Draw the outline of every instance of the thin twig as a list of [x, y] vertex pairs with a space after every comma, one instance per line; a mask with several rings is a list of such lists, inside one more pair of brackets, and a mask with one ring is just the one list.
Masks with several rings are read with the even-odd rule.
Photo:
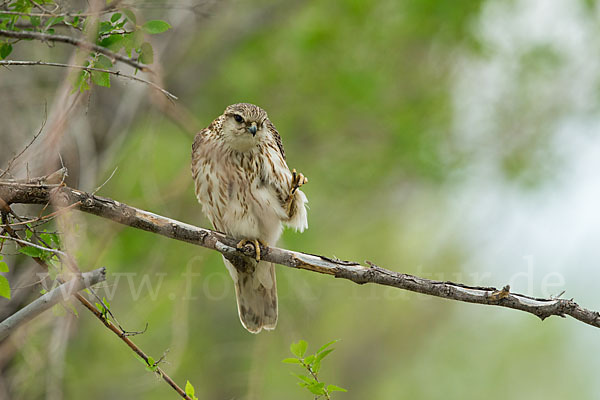
[[[45, 247], [34, 243], [11, 236], [6, 236], [0, 235], [0, 239], [3, 239], [10, 240], [23, 245], [26, 247], [33, 247], [41, 250], [50, 252], [65, 258], [65, 259], [68, 258], [67, 254], [59, 250], [48, 247]], [[6, 225], [2, 226], [6, 227]]]
[[82, 13], [78, 12], [68, 12], [52, 14], [48, 13], [31, 13], [19, 12], [7, 10], [0, 10], [0, 14], [21, 16], [28, 17], [82, 17], [102, 15], [111, 12], [116, 11], [116, 8], [107, 8], [96, 12], [86, 12]]
[[106, 185], [112, 178], [116, 172], [118, 168], [119, 167], [115, 167], [115, 168], [108, 178], [99, 186], [92, 192], [92, 195], [94, 195]]
[[127, 64], [145, 72], [152, 72], [151, 69], [135, 60], [114, 52], [106, 48], [87, 41], [69, 36], [27, 31], [13, 31], [0, 29], [0, 36], [8, 37], [18, 39], [32, 39], [47, 42], [57, 42], [69, 44], [78, 47], [103, 54], [114, 60], [117, 60]]
[[[47, 103], [44, 103], [44, 118], [41, 126], [38, 132], [34, 136], [30, 142], [17, 154], [8, 162], [6, 170], [0, 173], [0, 178], [6, 175], [11, 169], [14, 162], [30, 147], [41, 134], [46, 124], [47, 120]], [[2, 61], [0, 59], [0, 64]]]
[[163, 93], [168, 98], [172, 100], [176, 100], [179, 98], [153, 82], [131, 75], [125, 74], [121, 72], [98, 68], [51, 62], [33, 61], [0, 60], [0, 65], [15, 66], [47, 66], [69, 68], [91, 71], [95, 71], [104, 72], [112, 75], [129, 79], [149, 85]]
[[[44, 13], [44, 14], [52, 16], [57, 16], [51, 11], [47, 10], [34, 0], [29, 0], [30, 2], [34, 4], [34, 6]], [[58, 5], [56, 5], [55, 10], [57, 9]]]
[[39, 222], [47, 222], [51, 220], [57, 216], [73, 208], [77, 207], [81, 203], [75, 203], [67, 207], [59, 209], [51, 213], [37, 218], [4, 225], [5, 224], [0, 224], [0, 227], [9, 226], [14, 228], [14, 227], [32, 224], [35, 224]]
[[[527, 312], [537, 316], [542, 320], [554, 315], [563, 317], [567, 315], [592, 326], [600, 328], [600, 313], [582, 307], [572, 300], [539, 298], [510, 292], [508, 287], [499, 290], [493, 287], [470, 286], [454, 282], [430, 280], [381, 268], [371, 263], [367, 267], [355, 262], [338, 260], [327, 257], [272, 247], [261, 246], [261, 258], [266, 261], [298, 269], [303, 269], [352, 281], [359, 284], [371, 283], [388, 286], [457, 301], [504, 307]], [[52, 185], [37, 185], [0, 181], [0, 206], [3, 198], [6, 203], [43, 204], [51, 200], [56, 207], [66, 207], [80, 201], [78, 210], [106, 218], [125, 225], [218, 251], [231, 261], [237, 267], [236, 262], [255, 256], [254, 247], [248, 246], [241, 251], [235, 248], [238, 241], [221, 233], [187, 224], [179, 221], [142, 210], [111, 199], [98, 196], [64, 186]]]

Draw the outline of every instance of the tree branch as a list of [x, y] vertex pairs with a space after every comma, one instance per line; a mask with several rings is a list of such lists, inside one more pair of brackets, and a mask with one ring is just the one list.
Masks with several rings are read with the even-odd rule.
[[88, 50], [97, 52], [105, 55], [114, 60], [118, 60], [142, 71], [147, 72], [152, 72], [151, 69], [138, 62], [127, 57], [109, 50], [103, 47], [87, 41], [69, 36], [27, 31], [13, 31], [0, 29], [0, 36], [18, 39], [32, 39], [47, 42], [59, 42], [68, 44]]
[[[303, 269], [340, 278], [347, 279], [359, 284], [371, 283], [388, 286], [457, 301], [504, 307], [531, 313], [542, 319], [555, 315], [563, 317], [568, 315], [580, 321], [595, 327], [600, 327], [600, 313], [580, 307], [574, 300], [537, 298], [511, 292], [508, 286], [499, 290], [493, 287], [470, 286], [454, 282], [430, 280], [388, 270], [367, 262], [369, 266], [364, 266], [359, 263], [272, 247], [261, 247], [261, 256], [263, 260], [298, 269]], [[60, 185], [42, 185], [0, 181], [0, 200], [4, 199], [5, 203], [44, 204], [49, 202], [58, 207], [68, 207], [80, 202], [74, 208], [136, 228], [218, 251], [228, 258], [252, 257], [256, 254], [251, 245], [241, 250], [236, 249], [237, 240], [221, 233], [191, 225], [130, 206], [114, 200], [98, 196]]]
[[50, 62], [34, 61], [1, 60], [0, 61], [0, 65], [32, 66], [47, 66], [69, 68], [78, 69], [88, 71], [95, 71], [107, 73], [116, 76], [140, 82], [149, 85], [163, 93], [168, 98], [174, 100], [179, 99], [174, 95], [153, 82], [131, 75], [125, 74], [120, 71], [112, 71], [112, 70], [68, 64]]
[[106, 279], [106, 271], [104, 267], [80, 275], [59, 286], [38, 298], [1, 322], [0, 323], [0, 341], [12, 333], [15, 329], [39, 315], [61, 301], [66, 300], [79, 291], [94, 285]]
[[12, 15], [30, 17], [80, 17], [95, 16], [104, 14], [115, 11], [117, 10], [116, 6], [110, 5], [102, 10], [94, 12], [68, 12], [56, 13], [45, 10], [41, 13], [31, 13], [19, 12], [8, 10], [0, 10], [0, 15]]
[[[142, 349], [137, 346], [128, 336], [130, 335], [119, 327], [112, 323], [107, 319], [106, 315], [99, 311], [95, 306], [79, 293], [75, 292], [74, 297], [110, 330], [116, 335], [134, 352], [145, 361], [148, 366], [157, 367], [154, 371], [182, 397], [187, 400], [192, 400], [185, 392], [182, 388], [177, 385], [175, 381], [159, 367], [157, 362], [153, 365], [150, 363], [149, 358]], [[20, 246], [24, 247], [32, 244], [27, 241], [25, 245], [10, 225], [5, 223], [1, 225], [10, 236], [13, 241], [17, 242]], [[71, 269], [77, 273], [82, 274], [74, 259], [67, 254], [61, 252], [61, 257], [64, 257]], [[0, 195], [0, 210], [4, 213], [10, 213], [12, 211], [8, 203], [6, 203]], [[50, 269], [47, 263], [38, 257], [33, 257], [33, 260], [41, 266], [47, 271]], [[63, 284], [60, 277], [56, 279]]]

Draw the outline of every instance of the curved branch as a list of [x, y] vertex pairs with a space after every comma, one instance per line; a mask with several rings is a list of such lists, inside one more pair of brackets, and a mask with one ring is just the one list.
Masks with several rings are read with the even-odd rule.
[[127, 57], [109, 50], [106, 48], [84, 40], [64, 35], [58, 35], [27, 31], [15, 31], [0, 29], [0, 36], [18, 39], [32, 39], [47, 42], [57, 42], [69, 44], [78, 47], [103, 54], [114, 60], [120, 61], [133, 67], [145, 72], [152, 72], [151, 69], [138, 62]]
[[174, 100], [179, 99], [174, 95], [153, 82], [131, 75], [125, 74], [120, 71], [115, 71], [92, 67], [81, 66], [70, 64], [36, 61], [0, 60], [0, 65], [21, 66], [47, 66], [69, 68], [78, 69], [88, 71], [95, 71], [107, 73], [116, 76], [140, 82], [149, 85], [163, 93], [168, 98]]
[[[448, 281], [438, 281], [426, 279], [385, 269], [368, 262], [368, 267], [355, 262], [346, 261], [273, 247], [261, 247], [261, 256], [263, 260], [294, 268], [307, 270], [349, 280], [359, 284], [371, 283], [388, 286], [457, 301], [504, 307], [531, 313], [543, 320], [554, 315], [563, 317], [567, 315], [592, 326], [600, 328], [600, 313], [582, 307], [572, 300], [548, 298], [537, 298], [511, 292], [508, 286], [501, 289], [490, 287], [470, 286]], [[49, 202], [58, 207], [68, 207], [80, 202], [76, 208], [81, 211], [103, 217], [125, 225], [218, 251], [228, 258], [238, 258], [244, 256], [254, 257], [255, 252], [251, 245], [241, 250], [236, 249], [237, 240], [218, 232], [191, 225], [130, 206], [114, 200], [94, 195], [64, 186], [31, 184], [6, 181], [0, 181], [0, 199], [7, 203], [38, 204], [45, 204]]]

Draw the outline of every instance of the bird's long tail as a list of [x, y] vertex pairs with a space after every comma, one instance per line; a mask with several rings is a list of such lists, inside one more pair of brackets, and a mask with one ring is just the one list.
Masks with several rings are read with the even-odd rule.
[[236, 269], [228, 260], [224, 258], [224, 262], [234, 281], [236, 294], [238, 311], [240, 320], [244, 327], [251, 333], [259, 333], [262, 329], [271, 330], [275, 329], [277, 323], [278, 309], [275, 269], [274, 265], [270, 262], [260, 261], [252, 272], [242, 272]]

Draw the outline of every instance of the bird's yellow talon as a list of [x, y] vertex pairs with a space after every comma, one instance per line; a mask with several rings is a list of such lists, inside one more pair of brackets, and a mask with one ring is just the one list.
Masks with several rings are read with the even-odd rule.
[[289, 217], [292, 207], [293, 196], [300, 187], [308, 182], [308, 179], [301, 173], [297, 173], [296, 169], [292, 169], [291, 174], [292, 172], [292, 178], [290, 191], [286, 203], [286, 210]]
[[261, 244], [266, 247], [268, 246], [265, 243], [258, 239], [243, 239], [237, 243], [236, 248], [239, 250], [243, 250], [244, 246], [248, 244], [252, 244], [255, 250], [255, 258], [257, 262], [261, 260], [261, 251], [260, 246]]

